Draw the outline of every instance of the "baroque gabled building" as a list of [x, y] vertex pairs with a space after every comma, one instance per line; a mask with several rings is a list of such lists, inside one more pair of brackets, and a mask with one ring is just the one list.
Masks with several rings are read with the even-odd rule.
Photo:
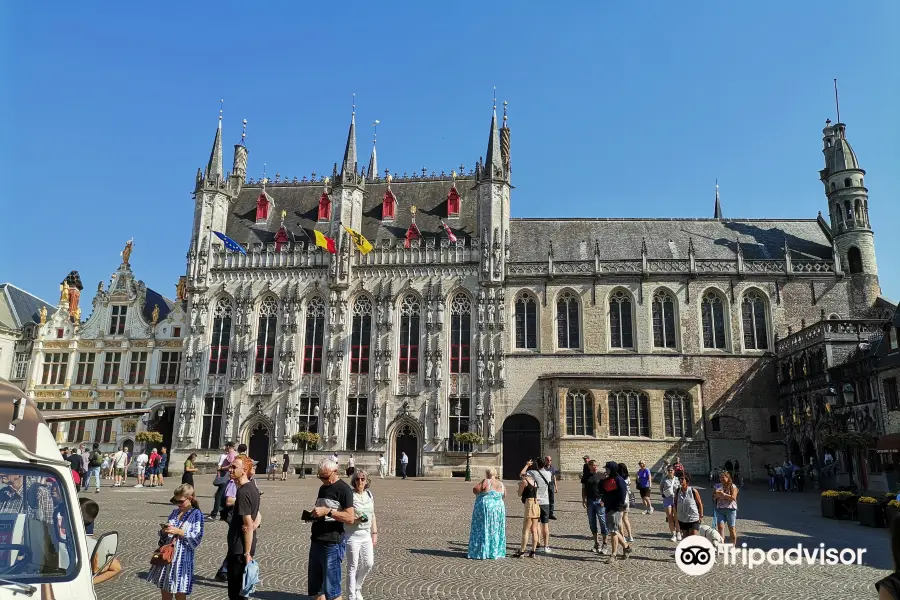
[[[770, 423], [779, 413], [775, 354], [777, 339], [826, 312], [848, 317], [869, 314], [880, 292], [861, 170], [839, 124], [825, 128], [827, 170], [822, 172], [831, 219], [725, 219], [717, 188], [713, 219], [512, 219], [511, 137], [505, 112], [500, 122], [494, 108], [485, 156], [466, 172], [380, 173], [374, 147], [366, 169], [358, 160], [354, 112], [342, 157], [328, 177], [247, 179], [248, 150], [243, 141], [235, 146], [231, 173], [224, 172], [221, 115], [207, 167], [196, 174], [194, 225], [185, 273], [190, 327], [185, 342], [184, 394], [176, 418], [178, 457], [194, 450], [210, 462], [225, 440], [244, 441], [260, 461], [271, 452], [296, 451], [290, 436], [303, 428], [322, 436], [311, 456], [356, 453], [356, 465], [373, 465], [381, 452], [394, 465], [405, 451], [415, 474], [449, 475], [462, 470], [466, 456], [452, 436], [461, 431], [478, 431], [486, 442], [475, 452], [474, 464], [502, 466], [504, 476], [515, 476], [528, 457], [553, 454], [564, 472], [580, 472], [582, 454], [634, 464], [641, 459], [656, 467], [678, 455], [694, 471], [737, 460], [751, 473], [784, 456], [783, 434]], [[360, 232], [375, 246], [371, 252], [361, 253], [344, 227]], [[334, 240], [334, 255], [315, 245], [314, 230]], [[226, 248], [213, 232], [224, 233], [247, 253]]]

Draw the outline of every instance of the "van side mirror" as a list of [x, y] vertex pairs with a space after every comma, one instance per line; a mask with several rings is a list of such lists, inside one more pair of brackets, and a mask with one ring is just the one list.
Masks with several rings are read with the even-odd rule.
[[116, 556], [118, 545], [118, 533], [114, 531], [102, 534], [98, 539], [95, 547], [90, 558], [90, 563], [92, 567], [92, 575], [96, 575], [104, 571], [109, 566]]

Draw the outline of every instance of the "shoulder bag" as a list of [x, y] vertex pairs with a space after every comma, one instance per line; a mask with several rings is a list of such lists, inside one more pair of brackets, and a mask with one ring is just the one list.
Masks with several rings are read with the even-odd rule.
[[[175, 536], [169, 536], [173, 539], [167, 543], [162, 545], [155, 551], [150, 560], [151, 565], [160, 566], [168, 565], [172, 563], [174, 556], [176, 541]], [[196, 509], [192, 508], [190, 511], [186, 512], [178, 524], [178, 528], [181, 528], [186, 520], [192, 513]]]

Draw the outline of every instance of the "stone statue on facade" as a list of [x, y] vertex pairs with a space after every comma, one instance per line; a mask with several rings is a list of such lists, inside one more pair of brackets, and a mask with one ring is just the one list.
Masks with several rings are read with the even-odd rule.
[[288, 372], [287, 377], [289, 381], [295, 381], [295, 374], [296, 366], [295, 362], [291, 356], [292, 359], [288, 361]]
[[495, 313], [496, 309], [494, 303], [489, 303], [487, 307], [488, 313], [488, 323], [490, 327], [493, 327], [495, 322]]
[[495, 414], [492, 408], [488, 413], [488, 428], [487, 437], [489, 442], [492, 444], [495, 436]]
[[432, 373], [434, 368], [434, 361], [432, 357], [432, 353], [429, 351], [425, 351], [426, 364], [425, 365], [425, 372], [426, 384], [429, 380], [429, 377]]
[[479, 352], [476, 363], [476, 378], [479, 383], [484, 380], [485, 372], [485, 366], [484, 355], [480, 352]]
[[441, 375], [442, 354], [439, 349], [437, 352], [437, 359], [435, 360], [433, 370], [431, 371], [431, 375], [434, 381], [435, 385], [438, 385], [441, 380], [442, 374]]
[[247, 379], [247, 353], [242, 351], [240, 359], [240, 372], [242, 381]]
[[497, 363], [497, 372], [496, 381], [502, 388], [505, 384], [505, 360], [502, 352], [499, 356]]
[[185, 361], [185, 380], [190, 381], [194, 379], [194, 359], [192, 354], [187, 354]]
[[373, 405], [372, 412], [372, 440], [376, 442], [379, 438], [380, 409], [377, 402]]
[[183, 440], [185, 436], [185, 430], [187, 414], [186, 405], [186, 399], [182, 404], [180, 408], [179, 416], [178, 439]]
[[234, 413], [234, 408], [232, 404], [232, 400], [229, 394], [225, 402], [225, 414], [224, 435], [226, 439], [230, 439], [232, 428], [233, 419]]
[[381, 361], [381, 352], [377, 350], [374, 354], [374, 372], [373, 374], [375, 383], [381, 381], [381, 372], [382, 368]]
[[376, 304], [375, 308], [376, 312], [376, 325], [383, 325], [385, 318], [385, 311], [383, 303], [376, 300]]

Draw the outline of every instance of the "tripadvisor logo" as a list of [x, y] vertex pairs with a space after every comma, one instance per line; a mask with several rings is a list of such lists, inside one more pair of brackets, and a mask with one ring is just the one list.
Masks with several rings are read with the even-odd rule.
[[684, 538], [677, 546], [675, 556], [677, 566], [686, 574], [693, 576], [707, 574], [717, 561], [716, 555], [720, 556], [723, 565], [741, 565], [751, 569], [763, 565], [838, 565], [863, 564], [863, 556], [868, 550], [864, 548], [839, 548], [826, 547], [824, 543], [811, 547], [805, 547], [801, 544], [788, 548], [775, 548], [767, 551], [760, 548], [750, 548], [744, 543], [738, 548], [730, 544], [721, 543], [717, 547], [703, 536], [693, 535]]

